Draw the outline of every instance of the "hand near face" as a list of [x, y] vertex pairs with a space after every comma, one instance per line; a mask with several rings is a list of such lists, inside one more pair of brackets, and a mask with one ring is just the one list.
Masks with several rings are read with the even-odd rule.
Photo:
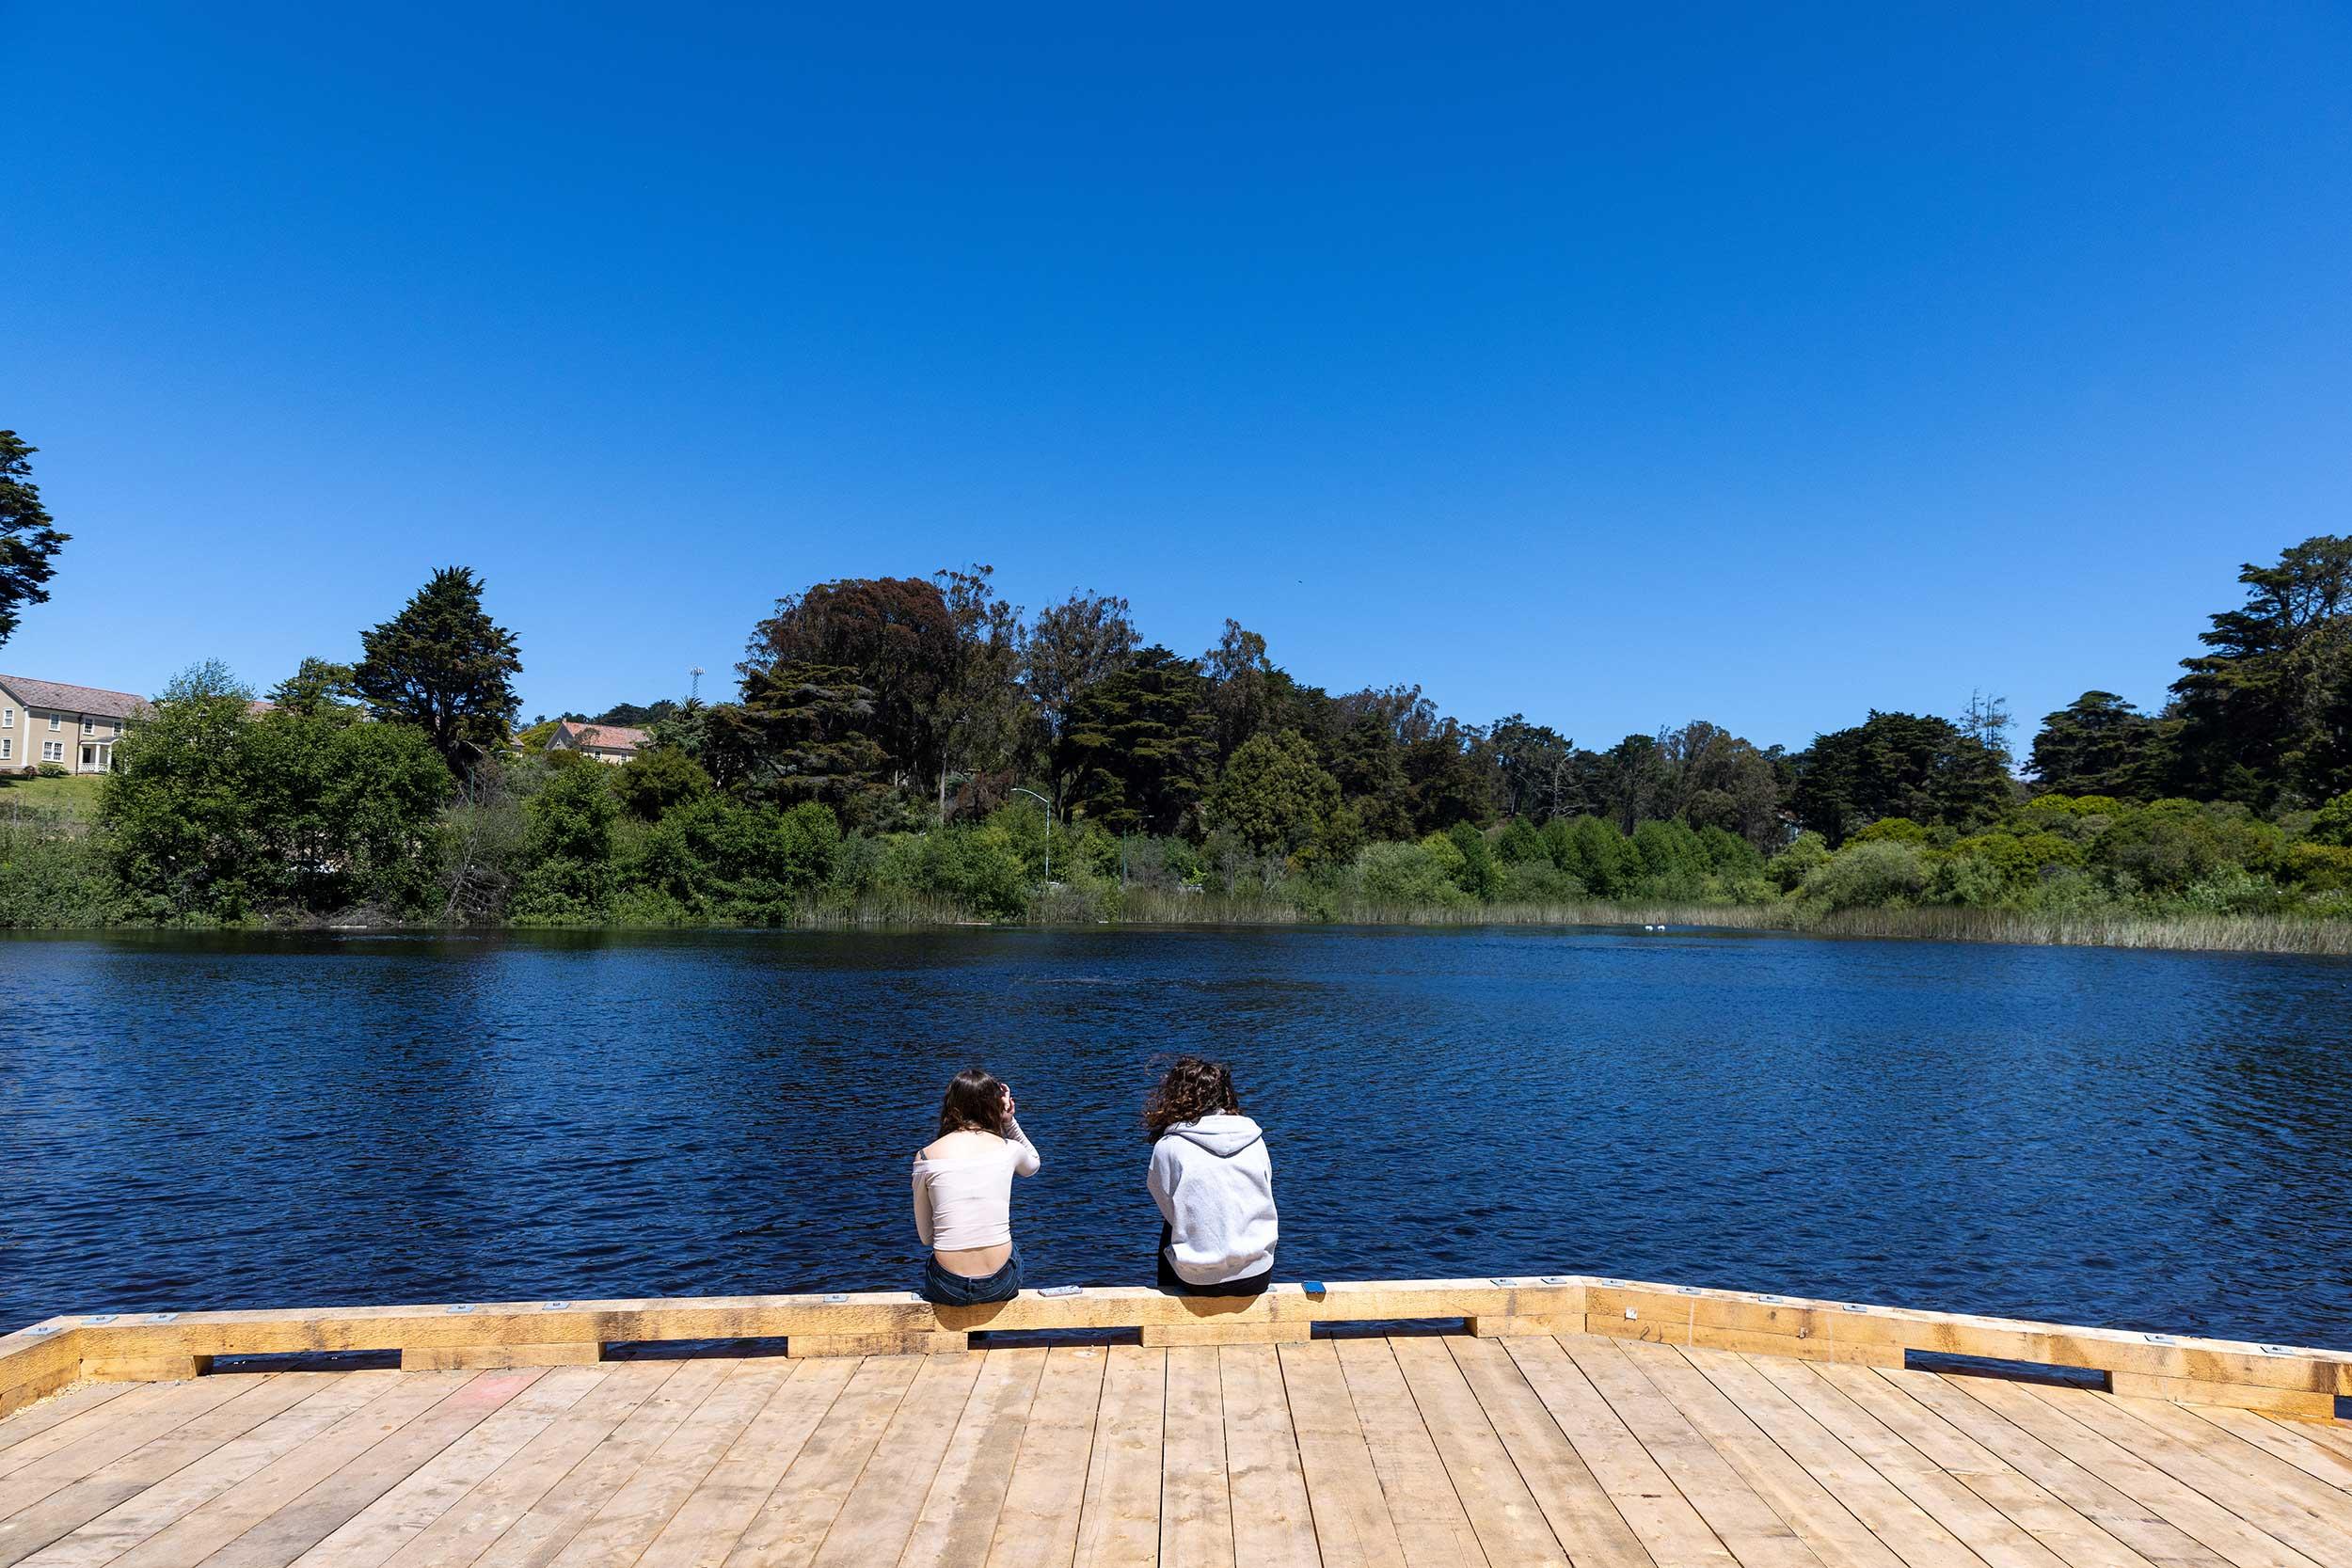
[[1010, 1088], [1007, 1085], [1002, 1091], [1002, 1100], [1005, 1117], [1009, 1120], [1015, 1117], [1017, 1110], [1017, 1103]]

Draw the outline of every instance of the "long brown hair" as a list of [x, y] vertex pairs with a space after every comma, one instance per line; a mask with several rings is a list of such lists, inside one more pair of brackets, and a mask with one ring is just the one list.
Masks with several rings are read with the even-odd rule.
[[1006, 1085], [988, 1070], [976, 1067], [963, 1069], [949, 1083], [942, 1102], [938, 1130], [941, 1137], [959, 1131], [970, 1130], [1004, 1136], [1006, 1130], [1005, 1101]]
[[1218, 1113], [1240, 1114], [1241, 1105], [1229, 1069], [1222, 1064], [1188, 1054], [1176, 1059], [1147, 1098], [1142, 1117], [1150, 1137], [1156, 1141], [1169, 1127]]

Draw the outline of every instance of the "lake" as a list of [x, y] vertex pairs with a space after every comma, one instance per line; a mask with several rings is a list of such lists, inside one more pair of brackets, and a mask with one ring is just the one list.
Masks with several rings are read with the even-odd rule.
[[1332, 1279], [1579, 1273], [2291, 1342], [2352, 1345], [2352, 961], [1612, 930], [1283, 929], [292, 938], [136, 935], [0, 941], [0, 1328], [57, 1312], [911, 1288], [919, 1267], [906, 1178], [951, 1072], [977, 1060], [1012, 1083], [1045, 1170], [1015, 1187], [1015, 1226], [1033, 1285], [1149, 1283], [1156, 1231], [1137, 1110], [1157, 1059], [1184, 1050], [1226, 1056], [1271, 1142], [1283, 1229], [1277, 1277]]

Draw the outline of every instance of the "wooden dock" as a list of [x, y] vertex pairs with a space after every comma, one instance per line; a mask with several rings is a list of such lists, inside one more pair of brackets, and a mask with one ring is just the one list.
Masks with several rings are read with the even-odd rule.
[[[0, 1339], [0, 1386], [16, 1407], [0, 1424], [0, 1564], [356, 1568], [944, 1564], [1426, 1565], [1499, 1568], [2344, 1568], [2352, 1563], [2352, 1423], [2315, 1419], [2352, 1373], [2352, 1355], [2294, 1350], [1557, 1277], [1343, 1287], [1219, 1306], [1136, 1291], [1095, 1291], [988, 1308], [990, 1327], [1088, 1333], [1092, 1340], [961, 1348], [972, 1324], [896, 1295], [646, 1303], [549, 1303], [66, 1319]], [[2127, 1363], [2121, 1392], [1905, 1369], [1905, 1340], [2038, 1347]], [[709, 1328], [720, 1321], [784, 1328], [788, 1354], [614, 1355], [620, 1330]], [[403, 1367], [293, 1371], [219, 1357], [380, 1348], [389, 1338]], [[549, 1321], [612, 1340], [531, 1339]], [[1392, 1317], [1439, 1319], [1451, 1332], [1403, 1332]]]

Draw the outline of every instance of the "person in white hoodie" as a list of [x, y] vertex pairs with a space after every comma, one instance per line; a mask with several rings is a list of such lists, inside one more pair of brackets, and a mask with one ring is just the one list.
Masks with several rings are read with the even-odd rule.
[[1230, 1072], [1223, 1065], [1187, 1055], [1175, 1061], [1147, 1101], [1144, 1118], [1153, 1143], [1147, 1185], [1162, 1215], [1157, 1282], [1162, 1289], [1196, 1295], [1250, 1295], [1263, 1292], [1271, 1278], [1279, 1226], [1264, 1132], [1243, 1113]]

